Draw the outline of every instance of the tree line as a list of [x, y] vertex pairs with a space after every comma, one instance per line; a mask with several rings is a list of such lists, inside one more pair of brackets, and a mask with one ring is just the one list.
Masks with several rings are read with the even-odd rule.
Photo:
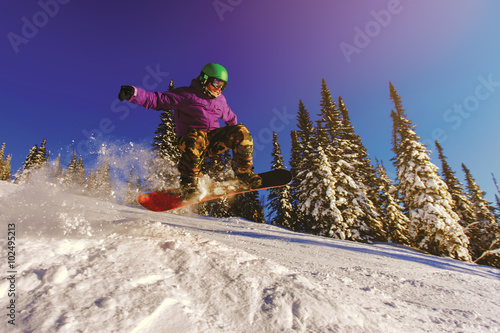
[[[435, 142], [441, 164], [441, 175], [430, 159], [430, 150], [421, 142], [393, 84], [389, 82], [389, 95], [395, 107], [389, 112], [393, 124], [392, 135], [393, 164], [397, 175], [395, 180], [390, 180], [381, 160], [371, 161], [359, 135], [355, 133], [347, 108], [341, 97], [334, 101], [324, 79], [321, 84], [319, 113], [314, 121], [302, 101], [298, 102], [297, 129], [291, 132], [291, 150], [289, 164], [294, 177], [290, 185], [269, 190], [267, 199], [259, 198], [259, 191], [202, 203], [194, 208], [196, 213], [216, 217], [240, 216], [255, 222], [266, 222], [264, 207], [268, 211], [267, 222], [301, 232], [357, 242], [389, 242], [410, 246], [435, 255], [500, 267], [500, 199], [496, 194], [496, 207], [484, 198], [484, 194], [466, 166], [462, 164], [466, 184], [461, 183], [448, 163], [442, 146]], [[153, 157], [148, 163], [148, 175], [141, 175], [132, 168], [127, 183], [127, 188], [121, 199], [128, 204], [137, 204], [137, 195], [145, 191], [166, 189], [176, 184], [176, 178], [172, 171], [180, 157], [175, 130], [173, 111], [162, 111], [152, 146]], [[111, 180], [109, 163], [103, 163], [96, 171], [92, 170], [86, 175], [82, 161], [75, 153], [66, 170], [60, 167], [60, 154], [50, 170], [51, 178], [69, 187], [76, 183], [85, 193], [116, 198]], [[14, 176], [14, 182], [29, 178], [29, 173], [47, 164], [50, 154], [46, 152], [45, 141], [31, 149], [22, 168]], [[205, 160], [203, 173], [219, 182], [231, 177], [231, 155], [226, 154]], [[274, 132], [271, 169], [287, 169], [276, 134]], [[4, 157], [5, 143], [0, 151], [0, 180], [11, 180], [10, 156]], [[493, 175], [499, 194], [500, 190]]]
[[[393, 163], [397, 175], [395, 180], [390, 180], [382, 162], [376, 159], [373, 165], [360, 138], [355, 132], [346, 107], [341, 97], [334, 101], [324, 79], [321, 86], [320, 112], [317, 120], [313, 121], [303, 102], [299, 100], [297, 119], [297, 129], [291, 132], [292, 143], [290, 165], [294, 178], [290, 186], [271, 190], [268, 205], [271, 211], [270, 222], [298, 231], [334, 238], [363, 242], [391, 242], [410, 246], [435, 255], [500, 267], [500, 231], [499, 227], [500, 199], [496, 194], [496, 208], [484, 198], [484, 194], [466, 166], [462, 164], [466, 183], [464, 187], [448, 163], [440, 142], [435, 142], [441, 164], [441, 175], [437, 171], [438, 167], [431, 162], [430, 152], [415, 132], [415, 128], [403, 107], [401, 99], [393, 85], [389, 82], [389, 95], [395, 106], [390, 115], [393, 123], [392, 138]], [[275, 133], [273, 168], [285, 168]]]
[[4, 143], [0, 152], [0, 171], [6, 176], [0, 180], [11, 181], [15, 183], [22, 183], [29, 182], [34, 173], [38, 171], [43, 172], [49, 181], [54, 184], [59, 185], [61, 189], [88, 195], [111, 199], [115, 196], [110, 171], [110, 162], [103, 162], [96, 170], [92, 169], [87, 173], [84, 166], [82, 157], [78, 157], [75, 149], [71, 160], [66, 168], [61, 167], [61, 157], [60, 153], [53, 163], [49, 163], [50, 153], [46, 148], [46, 140], [44, 139], [40, 145], [36, 145], [31, 148], [21, 168], [13, 175], [10, 169], [10, 163], [11, 155], [4, 161], [3, 156], [5, 145]]

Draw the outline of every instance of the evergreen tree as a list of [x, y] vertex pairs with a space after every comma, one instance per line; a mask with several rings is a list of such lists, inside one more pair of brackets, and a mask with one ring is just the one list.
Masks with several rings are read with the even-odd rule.
[[11, 155], [8, 155], [6, 159], [5, 156], [5, 143], [3, 143], [1, 148], [0, 149], [0, 181], [10, 181], [11, 177]]
[[[155, 157], [150, 161], [148, 181], [149, 188], [157, 190], [161, 189], [163, 190], [174, 187], [176, 183], [176, 166], [180, 158], [181, 153], [178, 147], [177, 140], [174, 116], [172, 110], [166, 110], [161, 113], [160, 118], [160, 122], [155, 133], [152, 148]], [[174, 90], [173, 80], [171, 80], [169, 87], [169, 92]]]
[[475, 219], [473, 223], [468, 224], [465, 230], [470, 239], [470, 251], [473, 259], [477, 260], [482, 257], [485, 252], [490, 250], [496, 246], [496, 244], [500, 242], [500, 231], [494, 215], [490, 209], [490, 205], [484, 197], [484, 193], [471, 175], [470, 171], [463, 163], [462, 166], [464, 173], [465, 171], [468, 196], [473, 208]]
[[0, 180], [6, 180], [2, 177], [5, 164], [4, 158], [5, 144], [5, 143], [3, 143], [1, 148], [0, 149]]
[[57, 158], [52, 167], [51, 173], [51, 177], [54, 181], [55, 183], [59, 183], [60, 180], [63, 175], [64, 172], [61, 166], [61, 154], [59, 154]]
[[436, 255], [450, 257], [466, 261], [472, 260], [468, 251], [468, 239], [459, 223], [459, 217], [453, 210], [453, 202], [446, 185], [437, 173], [437, 167], [430, 162], [429, 153], [419, 139], [410, 120], [406, 119], [400, 98], [392, 84], [390, 84], [390, 95], [396, 107], [396, 111], [390, 112], [393, 119], [393, 135], [395, 139], [393, 150], [397, 153], [395, 162], [399, 184], [399, 188], [403, 201], [409, 212], [410, 224], [409, 232], [413, 242], [420, 248]]
[[332, 165], [332, 170], [337, 180], [335, 184], [336, 204], [341, 213], [346, 224], [350, 226], [349, 239], [356, 241], [371, 242], [377, 240], [381, 241], [386, 239], [386, 235], [382, 223], [372, 202], [368, 199], [364, 188], [360, 186], [352, 177], [343, 171], [353, 168], [341, 159]]
[[173, 163], [177, 163], [181, 155], [180, 151], [177, 144], [177, 139], [173, 112], [170, 109], [161, 113], [160, 118], [160, 122], [157, 129], [155, 133], [153, 144], [153, 151], [161, 158], [170, 159]]
[[350, 142], [349, 148], [353, 151], [345, 152], [344, 155], [349, 159], [349, 163], [356, 169], [355, 180], [364, 185], [367, 190], [368, 197], [377, 207], [379, 200], [377, 194], [378, 182], [375, 168], [371, 163], [371, 161], [368, 157], [367, 150], [362, 142], [360, 137], [354, 131], [354, 127], [351, 123], [348, 111], [342, 98], [339, 96], [339, 108], [342, 115], [342, 135], [344, 139]]
[[246, 219], [252, 221], [256, 222], [265, 223], [265, 221], [262, 203], [259, 200], [259, 191], [247, 192], [249, 193], [240, 194], [236, 196], [234, 205], [235, 215]]
[[312, 170], [313, 166], [313, 159], [314, 155], [313, 142], [315, 135], [315, 130], [308, 111], [300, 99], [299, 104], [297, 118], [297, 131], [292, 132], [292, 173], [294, 178], [292, 182], [292, 192], [294, 199], [294, 203], [297, 207], [299, 212], [294, 230], [309, 232], [313, 231], [313, 225], [314, 217], [304, 213], [308, 210], [299, 209], [302, 204], [300, 198], [308, 195], [303, 193], [308, 191], [301, 185], [304, 181], [307, 174], [306, 170]]
[[471, 203], [467, 197], [464, 190], [462, 183], [456, 178], [455, 174], [449, 165], [446, 160], [448, 158], [444, 155], [442, 146], [440, 145], [438, 141], [434, 141], [442, 164], [442, 177], [446, 184], [453, 200], [453, 208], [454, 212], [458, 214], [459, 218], [459, 223], [465, 228], [471, 223], [475, 222], [476, 218]]
[[34, 169], [38, 166], [37, 161], [38, 147], [39, 146], [35, 145], [30, 150], [26, 158], [25, 162], [23, 162], [22, 167], [22, 171], [20, 177], [22, 180], [25, 176], [27, 178], [29, 174], [30, 170]]
[[68, 187], [72, 187], [78, 183], [78, 167], [79, 169], [78, 162], [78, 158], [76, 154], [76, 150], [74, 150], [74, 154], [66, 170], [64, 177], [63, 183]]
[[497, 224], [500, 224], [500, 187], [493, 173], [492, 174], [492, 178], [498, 193], [499, 194], [495, 194], [496, 204], [496, 209], [495, 207], [496, 212], [495, 216], [497, 221]]
[[29, 175], [32, 171], [37, 170], [47, 165], [48, 158], [51, 152], [47, 153], [45, 145], [47, 144], [45, 138], [39, 148], [37, 144], [31, 148], [25, 161], [22, 167], [22, 171], [16, 174], [16, 181], [23, 180], [21, 179], [27, 180], [29, 177]]
[[146, 184], [145, 188], [149, 191], [157, 191], [166, 190], [179, 187], [178, 176], [178, 171], [177, 167], [171, 160], [158, 157], [157, 155], [154, 155], [152, 159], [147, 162], [147, 169], [145, 178]]
[[408, 217], [404, 213], [399, 201], [392, 195], [398, 190], [392, 185], [391, 181], [388, 177], [384, 166], [377, 159], [377, 168], [379, 183], [379, 192], [382, 200], [381, 207], [381, 212], [383, 219], [385, 222], [384, 226], [387, 236], [387, 241], [394, 243], [405, 245], [412, 245], [408, 231], [408, 227], [410, 223]]
[[90, 194], [91, 195], [95, 195], [97, 189], [97, 185], [96, 176], [94, 169], [91, 169], [88, 176], [86, 180], [85, 189], [86, 193]]
[[76, 166], [75, 175], [75, 180], [77, 185], [82, 188], [85, 186], [86, 179], [86, 175], [83, 163], [83, 161], [82, 157], [80, 157]]
[[10, 181], [12, 176], [11, 171], [11, 160], [12, 156], [10, 155], [8, 155], [6, 159], [2, 164], [2, 166], [0, 176], [0, 180], [6, 181]]
[[96, 170], [95, 174], [96, 194], [98, 196], [107, 199], [111, 199], [114, 193], [112, 184], [111, 179], [110, 165], [109, 161], [105, 160], [101, 164]]
[[381, 240], [384, 236], [385, 232], [381, 233], [379, 229], [383, 227], [383, 221], [380, 216], [381, 212], [382, 199], [378, 195], [379, 180], [375, 169], [368, 156], [367, 150], [362, 142], [360, 137], [355, 133], [354, 128], [351, 122], [348, 111], [342, 98], [340, 96], [338, 104], [342, 118], [342, 126], [340, 134], [341, 139], [346, 143], [343, 152], [343, 159], [354, 168], [354, 172], [352, 176], [354, 180], [360, 187], [366, 197], [367, 205], [364, 207], [369, 208], [364, 212], [369, 216], [373, 216], [373, 221], [371, 227], [373, 231], [372, 235], [374, 239]]
[[326, 155], [319, 145], [317, 154], [311, 156], [312, 168], [308, 170], [303, 168], [298, 176], [302, 181], [299, 185], [300, 189], [298, 198], [300, 203], [299, 210], [308, 218], [312, 230], [318, 235], [343, 239], [351, 239], [351, 221], [345, 221], [341, 213], [336, 204], [336, 198], [335, 187], [337, 179], [332, 171], [332, 167]]
[[[321, 93], [321, 118], [318, 122], [316, 134], [318, 146], [325, 152], [336, 178], [335, 187], [335, 202], [350, 230], [348, 233], [353, 240], [362, 241], [384, 240], [386, 236], [377, 209], [367, 195], [368, 189], [365, 182], [371, 181], [375, 182], [375, 174], [373, 169], [369, 164], [366, 152], [359, 137], [355, 134], [349, 118], [347, 109], [341, 99], [343, 114], [332, 100], [330, 92], [323, 79]], [[371, 191], [373, 195], [376, 190], [376, 184], [373, 183]], [[367, 177], [370, 173], [371, 178]]]
[[[231, 170], [231, 158], [230, 154], [227, 150], [224, 154], [214, 156], [205, 160], [202, 169], [203, 174], [208, 175], [214, 183], [213, 186], [217, 187], [217, 183], [226, 181], [234, 176]], [[218, 199], [205, 202], [197, 205], [196, 210], [197, 214], [220, 218], [234, 216], [234, 213], [231, 204], [234, 198], [228, 197]]]
[[402, 101], [399, 95], [391, 82], [389, 81], [390, 94], [390, 98], [393, 102], [395, 106], [395, 111], [391, 109], [391, 117], [393, 122], [392, 139], [392, 150], [396, 157], [392, 159], [394, 165], [397, 170], [398, 166], [397, 157], [401, 155], [401, 133], [399, 130], [400, 128], [407, 127], [413, 129], [414, 127], [408, 119], [405, 109], [403, 108]]
[[[292, 229], [294, 225], [294, 214], [292, 205], [291, 190], [289, 185], [276, 188], [270, 190], [269, 194], [267, 207], [270, 211], [270, 223]], [[273, 131], [273, 145], [271, 170], [286, 169], [282, 155], [281, 149], [278, 140], [277, 134]]]
[[300, 142], [304, 145], [302, 149], [304, 150], [300, 153], [308, 152], [312, 152], [312, 146], [306, 144], [311, 142], [314, 135], [314, 129], [313, 124], [310, 118], [310, 115], [308, 111], [301, 100], [299, 100], [299, 105], [297, 119], [298, 123], [297, 125], [298, 129], [296, 132], [298, 136]]
[[491, 210], [490, 204], [488, 202], [484, 197], [485, 193], [481, 190], [479, 186], [475, 180], [472, 176], [469, 169], [462, 163], [462, 168], [466, 176], [467, 190], [469, 199], [472, 204], [475, 216], [477, 220], [483, 222], [487, 224], [496, 224], [495, 218]]
[[139, 194], [140, 193], [144, 193], [146, 188], [142, 179], [140, 175], [141, 174], [138, 174], [136, 180], [135, 184], [135, 188], [137, 191], [137, 195], [135, 199], [137, 203], [137, 197]]
[[140, 179], [138, 175], [136, 176], [134, 171], [134, 167], [132, 165], [130, 172], [129, 177], [127, 181], [126, 192], [124, 197], [123, 200], [124, 203], [134, 205], [138, 205], [137, 197], [139, 194], [139, 189], [137, 186]]
[[294, 214], [293, 224], [292, 222], [291, 228], [296, 231], [305, 231], [304, 224], [305, 219], [299, 209], [300, 203], [298, 199], [298, 187], [300, 183], [297, 177], [300, 171], [299, 167], [302, 161], [300, 155], [301, 148], [301, 144], [299, 141], [298, 136], [296, 131], [291, 131], [291, 150], [290, 159], [289, 163], [291, 168], [291, 172], [293, 177], [292, 181], [290, 185], [291, 195], [291, 203]]
[[331, 162], [335, 162], [341, 159], [348, 162], [346, 154], [353, 151], [348, 142], [342, 134], [342, 115], [337, 105], [334, 101], [324, 79], [322, 79], [321, 89], [320, 114], [319, 113], [320, 119], [317, 123], [318, 125], [316, 132], [319, 144], [323, 147], [323, 151]]
[[50, 154], [50, 152], [47, 152], [46, 147], [46, 140], [45, 138], [42, 142], [42, 143], [38, 149], [37, 150], [35, 160], [36, 167], [39, 168], [45, 165], [48, 161]]

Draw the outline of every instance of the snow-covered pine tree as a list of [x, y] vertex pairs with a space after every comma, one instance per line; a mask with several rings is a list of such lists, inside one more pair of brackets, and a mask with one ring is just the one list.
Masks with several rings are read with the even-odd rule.
[[497, 224], [500, 224], [500, 198], [499, 196], [495, 194], [496, 203], [497, 207], [496, 208], [496, 212], [497, 212], [495, 216], [496, 216]]
[[0, 149], [0, 181], [10, 181], [11, 177], [11, 155], [8, 155], [5, 159], [5, 148], [6, 144], [4, 143], [3, 143], [1, 148]]
[[408, 121], [405, 109], [403, 108], [401, 99], [393, 85], [389, 80], [390, 97], [393, 102], [395, 106], [396, 111], [391, 110], [391, 116], [393, 123], [392, 136], [391, 140], [392, 146], [392, 150], [396, 156], [391, 159], [395, 168], [397, 169], [398, 165], [397, 155], [398, 157], [401, 153], [401, 136], [399, 132], [399, 129], [406, 126], [411, 126], [411, 122]]
[[482, 191], [479, 186], [475, 180], [472, 176], [470, 170], [462, 163], [462, 168], [465, 174], [466, 178], [466, 182], [468, 198], [472, 204], [475, 216], [477, 220], [483, 222], [487, 224], [494, 224], [496, 223], [491, 207], [490, 203], [484, 198], [485, 192]]
[[3, 143], [0, 149], [0, 180], [5, 180], [2, 177], [3, 172], [5, 164], [4, 158], [5, 150], [5, 143]]
[[96, 170], [95, 174], [96, 186], [96, 195], [103, 198], [107, 199], [111, 199], [114, 193], [113, 186], [111, 180], [111, 173], [110, 164], [108, 160], [104, 160], [101, 164]]
[[390, 113], [393, 120], [393, 142], [396, 155], [395, 163], [399, 184], [398, 188], [404, 203], [409, 211], [410, 225], [409, 229], [412, 240], [419, 248], [440, 256], [446, 256], [466, 261], [471, 261], [471, 257], [468, 251], [469, 242], [459, 221], [459, 217], [453, 210], [453, 201], [445, 183], [438, 175], [436, 166], [430, 162], [429, 152], [419, 139], [410, 120], [406, 118], [400, 98], [394, 86], [390, 82], [390, 98], [394, 103], [397, 110]]
[[342, 117], [342, 129], [341, 136], [346, 140], [350, 142], [349, 148], [354, 150], [345, 154], [347, 158], [351, 154], [349, 163], [356, 169], [355, 180], [364, 185], [367, 190], [368, 198], [373, 202], [376, 207], [378, 207], [379, 197], [378, 199], [377, 192], [378, 184], [376, 171], [368, 156], [367, 150], [361, 140], [360, 136], [355, 133], [354, 128], [351, 122], [348, 111], [341, 96], [338, 103]]
[[[165, 190], [177, 186], [177, 164], [180, 158], [181, 153], [178, 147], [177, 140], [174, 116], [172, 110], [165, 110], [160, 115], [160, 121], [156, 130], [152, 145], [153, 157], [148, 166], [148, 174], [146, 177], [147, 188], [150, 190]], [[173, 91], [174, 87], [173, 80], [170, 80], [169, 91]]]
[[0, 176], [0, 180], [6, 181], [10, 181], [12, 177], [11, 168], [11, 161], [12, 155], [8, 155], [6, 159], [3, 162], [1, 171]]
[[35, 169], [37, 165], [37, 159], [38, 147], [39, 146], [35, 145], [30, 150], [25, 160], [22, 165], [22, 172], [18, 173], [16, 181], [23, 180], [27, 180], [29, 176], [30, 170]]
[[16, 182], [22, 180], [27, 180], [31, 171], [39, 169], [47, 164], [49, 153], [47, 153], [45, 146], [46, 142], [45, 138], [39, 148], [37, 144], [31, 148], [26, 159], [23, 163], [21, 172], [16, 173]]
[[496, 179], [494, 174], [492, 172], [492, 179], [494, 183], [497, 190], [498, 194], [495, 194], [495, 198], [496, 204], [495, 211], [496, 209], [495, 217], [497, 221], [497, 224], [500, 224], [500, 187]]
[[177, 142], [176, 131], [175, 127], [174, 116], [172, 110], [167, 110], [162, 112], [160, 116], [160, 122], [155, 133], [153, 144], [153, 151], [161, 158], [170, 159], [173, 163], [177, 163], [181, 155], [181, 153], [178, 147]]
[[[385, 233], [379, 233], [377, 229], [382, 227], [384, 222], [381, 218], [381, 210], [382, 200], [378, 195], [378, 186], [379, 182], [375, 168], [368, 157], [367, 150], [362, 142], [361, 138], [355, 132], [349, 116], [348, 110], [342, 98], [343, 97], [339, 97], [338, 104], [342, 117], [342, 127], [340, 135], [341, 139], [347, 143], [346, 148], [351, 151], [344, 151], [344, 158], [354, 169], [353, 177], [356, 183], [360, 185], [368, 200], [367, 215], [374, 216], [375, 224], [371, 227], [376, 231], [372, 236], [378, 240], [382, 240]], [[370, 201], [374, 208], [370, 207]]]
[[48, 162], [48, 157], [45, 145], [47, 144], [45, 138], [40, 146], [36, 145], [32, 147], [23, 165], [22, 171], [21, 178], [28, 177], [30, 172], [34, 170], [37, 170], [43, 167]]
[[467, 193], [468, 198], [471, 203], [475, 218], [474, 222], [468, 224], [465, 230], [470, 239], [470, 251], [473, 259], [476, 260], [482, 257], [485, 252], [496, 246], [495, 244], [500, 242], [500, 230], [493, 213], [492, 213], [490, 205], [484, 197], [485, 193], [481, 189], [471, 174], [469, 169], [462, 163], [462, 168], [466, 175]]
[[64, 172], [61, 166], [61, 155], [60, 153], [56, 159], [56, 160], [52, 166], [50, 177], [53, 183], [59, 184], [61, 181]]
[[332, 171], [332, 167], [327, 156], [323, 151], [322, 147], [318, 145], [317, 154], [310, 156], [312, 165], [310, 169], [305, 169], [300, 172], [298, 176], [302, 181], [299, 186], [300, 189], [298, 198], [300, 203], [299, 210], [311, 220], [309, 222], [314, 233], [323, 236], [344, 239], [351, 239], [351, 221], [345, 221], [340, 211], [337, 207], [335, 190], [336, 178]]
[[301, 162], [300, 151], [302, 150], [301, 145], [298, 138], [297, 132], [293, 130], [291, 133], [291, 150], [289, 163], [291, 168], [291, 172], [293, 176], [292, 181], [290, 185], [291, 195], [291, 200], [292, 208], [294, 212], [294, 220], [291, 229], [297, 231], [305, 231], [304, 225], [305, 226], [304, 219], [300, 210], [299, 211], [300, 202], [297, 195], [297, 189], [300, 183], [297, 179], [297, 176], [300, 171], [299, 168]]
[[299, 100], [297, 119], [297, 130], [292, 133], [292, 159], [291, 163], [292, 167], [292, 173], [294, 178], [292, 182], [292, 194], [299, 213], [297, 217], [296, 225], [294, 229], [299, 231], [310, 232], [314, 229], [312, 224], [315, 219], [311, 216], [304, 213], [305, 210], [300, 209], [302, 204], [300, 198], [308, 195], [303, 193], [308, 191], [301, 186], [307, 174], [305, 171], [313, 169], [313, 157], [315, 154], [312, 143], [315, 135], [315, 130], [308, 111], [301, 100]]
[[136, 198], [138, 196], [138, 192], [136, 188], [135, 187], [135, 182], [136, 180], [134, 171], [134, 167], [132, 166], [130, 170], [129, 176], [127, 180], [126, 186], [125, 193], [122, 199], [124, 203], [129, 204], [135, 204], [137, 203]]
[[95, 195], [95, 193], [97, 189], [96, 175], [94, 170], [93, 167], [90, 171], [88, 176], [86, 180], [85, 188], [85, 192], [89, 194], [90, 195]]
[[[219, 204], [212, 207], [211, 216], [216, 217], [227, 217], [236, 216], [235, 212], [234, 207], [235, 198], [231, 196], [219, 199]], [[231, 154], [228, 150], [222, 154], [221, 158], [221, 162], [223, 167], [219, 175], [219, 180], [225, 180], [234, 178], [234, 173], [232, 167], [232, 159]]]
[[[268, 221], [272, 224], [292, 229], [294, 224], [295, 218], [292, 204], [291, 189], [289, 185], [272, 189], [269, 192], [267, 208], [269, 209]], [[278, 135], [273, 131], [273, 145], [271, 170], [286, 169], [278, 139]]]
[[37, 168], [40, 168], [44, 166], [48, 161], [50, 154], [50, 152], [47, 152], [46, 147], [46, 139], [44, 139], [41, 144], [36, 153], [35, 162], [37, 166]]
[[319, 139], [318, 141], [331, 163], [342, 159], [348, 163], [351, 156], [349, 153], [353, 151], [353, 147], [349, 147], [349, 142], [342, 135], [342, 115], [336, 103], [332, 99], [332, 97], [324, 79], [322, 79], [321, 87], [320, 114], [319, 113], [320, 118], [317, 122], [318, 126], [316, 134]]
[[379, 191], [379, 196], [381, 199], [381, 215], [384, 221], [384, 229], [387, 235], [387, 241], [398, 244], [411, 246], [412, 244], [409, 236], [408, 229], [410, 221], [404, 213], [399, 201], [393, 196], [398, 190], [392, 185], [392, 181], [388, 178], [386, 170], [382, 163], [377, 160], [377, 166], [376, 170], [378, 174]]
[[66, 170], [64, 177], [63, 184], [68, 187], [73, 187], [76, 183], [77, 185], [78, 173], [78, 158], [76, 154], [76, 150], [74, 150], [74, 154]]
[[234, 201], [233, 207], [235, 215], [246, 219], [252, 221], [256, 222], [265, 223], [265, 219], [262, 204], [259, 199], [259, 193], [260, 192], [256, 191], [246, 193], [237, 195]]
[[[231, 168], [231, 157], [229, 151], [227, 151], [223, 154], [206, 159], [202, 167], [202, 173], [208, 175], [214, 182], [218, 182], [228, 180], [233, 173], [229, 171]], [[234, 198], [230, 197], [225, 197], [215, 200], [213, 200], [198, 204], [196, 208], [196, 213], [202, 215], [220, 218], [234, 216], [234, 213], [232, 209], [231, 204]]]
[[[366, 178], [361, 176], [364, 170], [357, 170], [360, 165], [367, 165], [362, 159], [360, 151], [360, 139], [355, 137], [354, 131], [349, 119], [344, 122], [340, 111], [336, 103], [332, 99], [331, 94], [324, 80], [322, 80], [321, 93], [321, 112], [316, 133], [317, 143], [325, 153], [332, 167], [336, 180], [335, 188], [336, 204], [342, 215], [345, 223], [350, 226], [349, 234], [352, 240], [361, 241], [385, 240], [385, 232], [377, 210], [367, 194], [368, 190], [363, 182]], [[347, 110], [344, 105], [344, 110], [347, 117]]]
[[83, 189], [85, 185], [86, 179], [86, 175], [82, 157], [80, 157], [76, 166], [76, 175], [75, 173], [76, 178], [75, 179], [78, 186]]
[[174, 119], [172, 110], [166, 110], [161, 113], [160, 118], [160, 122], [155, 133], [153, 144], [153, 150], [159, 157], [168, 159], [175, 163], [179, 160], [181, 154], [177, 144], [177, 140]]
[[442, 164], [442, 177], [446, 184], [453, 200], [453, 210], [459, 215], [459, 223], [465, 228], [471, 223], [475, 222], [476, 220], [475, 214], [471, 203], [467, 197], [462, 183], [456, 178], [455, 173], [451, 168], [447, 162], [447, 157], [443, 154], [443, 149], [439, 142], [436, 139], [435, 144], [438, 151], [438, 156]]

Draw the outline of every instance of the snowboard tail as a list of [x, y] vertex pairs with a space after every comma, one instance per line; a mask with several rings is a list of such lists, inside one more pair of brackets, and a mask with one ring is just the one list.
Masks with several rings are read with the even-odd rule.
[[180, 189], [174, 189], [163, 191], [152, 192], [139, 195], [138, 200], [142, 207], [155, 212], [162, 212], [188, 206], [199, 203], [221, 198], [233, 195], [274, 188], [284, 186], [291, 182], [292, 178], [291, 172], [283, 169], [278, 169], [258, 174], [262, 179], [262, 184], [260, 187], [252, 189], [232, 190], [229, 186], [225, 186], [226, 192], [224, 193], [210, 193], [199, 200], [186, 202], [182, 201]]

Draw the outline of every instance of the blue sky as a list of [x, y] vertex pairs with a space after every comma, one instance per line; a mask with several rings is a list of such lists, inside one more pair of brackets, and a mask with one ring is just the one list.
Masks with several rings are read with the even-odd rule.
[[[313, 117], [319, 112], [321, 78], [325, 80], [334, 97], [342, 96], [357, 132], [361, 137], [371, 157], [383, 160], [392, 178], [391, 124], [388, 82], [392, 82], [401, 96], [409, 118], [417, 125], [416, 131], [434, 152], [434, 139], [440, 140], [450, 164], [460, 179], [464, 179], [460, 164], [465, 163], [491, 202], [495, 193], [491, 173], [500, 178], [500, 159], [498, 147], [500, 140], [500, 22], [497, 17], [500, 7], [498, 1], [432, 0], [314, 1], [279, 0], [151, 1], [109, 1], [43, 0], [39, 1], [7, 2], [0, 14], [0, 30], [2, 34], [0, 94], [1, 106], [0, 143], [6, 142], [6, 153], [12, 155], [13, 172], [20, 167], [31, 147], [46, 138], [48, 147], [54, 156], [60, 153], [67, 164], [74, 148], [90, 165], [94, 148], [87, 142], [91, 132], [104, 142], [113, 141], [151, 143], [160, 113], [116, 102], [120, 85], [130, 84], [165, 91], [172, 77], [177, 86], [189, 84], [207, 62], [219, 62], [229, 70], [229, 84], [224, 94], [238, 117], [252, 132], [258, 145], [255, 162], [257, 171], [269, 170], [271, 159], [270, 132], [276, 130], [286, 160], [290, 150], [290, 131], [296, 128], [295, 116], [300, 98]], [[432, 154], [433, 161], [439, 166], [436, 154]]]

